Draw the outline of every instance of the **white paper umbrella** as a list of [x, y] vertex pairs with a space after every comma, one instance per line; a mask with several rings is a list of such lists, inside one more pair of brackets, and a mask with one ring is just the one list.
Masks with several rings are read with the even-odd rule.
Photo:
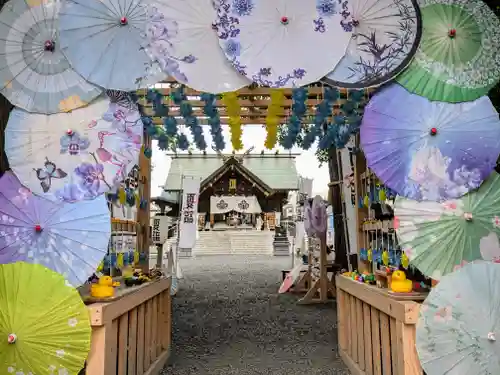
[[148, 12], [145, 0], [66, 0], [61, 8], [59, 26], [61, 49], [75, 70], [87, 80], [105, 88], [126, 91], [132, 91], [138, 88], [146, 86], [151, 81], [146, 77], [155, 76], [152, 72], [154, 65], [146, 51], [146, 40], [145, 35], [147, 26]]
[[54, 114], [50, 116], [30, 114], [20, 109], [15, 109], [11, 112], [5, 133], [5, 151], [12, 169], [22, 183], [35, 193], [45, 195], [50, 199], [74, 202], [86, 199], [93, 199], [109, 190], [123, 180], [138, 161], [142, 140], [143, 125], [140, 114], [131, 102], [129, 106], [121, 97], [113, 97], [116, 102], [103, 98], [88, 106], [69, 113]]
[[58, 14], [61, 1], [38, 1], [12, 0], [6, 3], [0, 13], [0, 92], [13, 104], [28, 111], [48, 114], [68, 111], [85, 105], [102, 93], [101, 89], [89, 83], [75, 72], [61, 52], [57, 32]]
[[500, 373], [500, 264], [492, 263], [472, 263], [443, 278], [433, 289], [420, 308], [420, 313], [416, 333], [416, 347], [421, 364], [426, 375], [495, 375]]
[[345, 56], [332, 72], [325, 77], [325, 82], [335, 86], [351, 88], [366, 88], [380, 85], [391, 80], [405, 69], [413, 59], [419, 44], [422, 32], [422, 23], [419, 8], [416, 0], [351, 0], [349, 4], [352, 20], [349, 24], [353, 29], [353, 35]]
[[349, 26], [349, 14], [346, 1], [341, 3], [337, 0], [278, 0], [270, 1], [248, 0], [221, 0], [216, 24], [220, 44], [226, 56], [239, 72], [260, 85], [278, 88], [283, 87], [288, 88], [306, 85], [322, 78], [334, 68], [344, 55], [351, 38], [352, 32]]
[[[252, 83], [249, 79], [238, 73], [226, 58], [219, 45], [217, 34], [217, 27], [214, 23], [217, 13], [214, 7], [218, 6], [211, 0], [153, 0], [154, 5], [163, 18], [155, 17], [150, 18], [147, 35], [149, 39], [147, 50], [153, 60], [157, 61], [167, 74], [172, 76], [178, 81], [200, 91], [219, 93], [235, 91]], [[166, 42], [164, 37], [168, 38], [169, 47], [165, 48]], [[159, 34], [158, 30], [163, 30], [166, 35]]]

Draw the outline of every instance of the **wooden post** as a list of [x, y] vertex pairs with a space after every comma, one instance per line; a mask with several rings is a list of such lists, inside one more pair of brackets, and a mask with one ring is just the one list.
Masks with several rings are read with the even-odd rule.
[[151, 194], [150, 196], [151, 188], [151, 159], [146, 157], [144, 153], [144, 149], [152, 147], [151, 137], [145, 135], [144, 145], [139, 157], [139, 181], [142, 191], [141, 198], [147, 201], [146, 207], [140, 208], [137, 213], [137, 220], [138, 224], [137, 229], [137, 244], [139, 252], [144, 253], [146, 258], [143, 264], [141, 264], [143, 272], [149, 272], [149, 266], [150, 226], [150, 202]]
[[7, 100], [4, 96], [0, 94], [0, 177], [7, 170], [9, 169], [8, 161], [4, 151], [4, 133], [8, 120], [10, 112], [13, 107]]

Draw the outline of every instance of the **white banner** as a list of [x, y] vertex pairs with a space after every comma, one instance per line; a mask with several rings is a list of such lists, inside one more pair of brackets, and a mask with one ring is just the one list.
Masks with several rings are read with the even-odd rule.
[[299, 177], [299, 193], [307, 195], [308, 197], [312, 197], [313, 181], [313, 179], [311, 179], [303, 177]]
[[[345, 200], [345, 218], [347, 225], [347, 234], [349, 242], [349, 254], [356, 254], [358, 250], [358, 241], [357, 237], [358, 229], [356, 225], [356, 218], [357, 202], [354, 178], [354, 169], [353, 165], [355, 161], [355, 155], [351, 155], [349, 148], [344, 148], [340, 150], [340, 159], [343, 175], [342, 193]], [[358, 192], [358, 197], [361, 192]]]
[[212, 196], [210, 200], [210, 214], [223, 214], [232, 211], [243, 213], [261, 213], [261, 208], [257, 199], [256, 196]]
[[172, 221], [172, 217], [162, 216], [154, 216], [151, 220], [151, 239], [154, 244], [163, 244], [167, 240], [168, 236], [168, 228]]
[[197, 229], [198, 224], [197, 217], [200, 182], [200, 179], [189, 176], [184, 176], [182, 180], [182, 203], [181, 210], [182, 208], [179, 230], [179, 248], [188, 249], [192, 249], [196, 243]]
[[328, 246], [334, 246], [335, 236], [334, 238], [335, 233], [334, 228], [334, 219], [333, 210], [331, 205], [330, 204], [327, 208], [327, 215], [328, 219], [327, 224], [327, 233], [326, 242]]

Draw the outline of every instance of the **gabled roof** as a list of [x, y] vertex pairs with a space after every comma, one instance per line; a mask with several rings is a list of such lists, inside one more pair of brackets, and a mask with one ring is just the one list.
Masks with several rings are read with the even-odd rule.
[[243, 176], [254, 183], [264, 192], [271, 193], [273, 189], [254, 174], [244, 166], [242, 164], [235, 156], [230, 156], [218, 169], [212, 173], [205, 179], [201, 182], [200, 189], [201, 193], [214, 179], [218, 179], [233, 167], [237, 171]]
[[170, 170], [163, 188], [166, 191], [174, 191], [181, 190], [181, 179], [183, 175], [197, 177], [203, 181], [223, 166], [225, 162], [231, 158], [242, 159], [241, 165], [271, 189], [275, 191], [292, 190], [297, 190], [298, 186], [298, 175], [295, 162], [296, 154], [252, 154], [246, 155], [238, 154], [234, 155], [230, 154], [225, 155], [209, 154], [205, 155], [201, 154], [193, 154], [191, 155], [180, 154], [176, 155], [170, 155], [172, 159]]

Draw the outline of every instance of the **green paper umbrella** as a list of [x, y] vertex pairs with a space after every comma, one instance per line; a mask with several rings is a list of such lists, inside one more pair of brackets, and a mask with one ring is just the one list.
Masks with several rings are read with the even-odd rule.
[[394, 226], [402, 247], [409, 259], [411, 264], [418, 268], [423, 274], [439, 280], [441, 276], [449, 273], [468, 262], [480, 260], [492, 261], [500, 259], [500, 175], [494, 172], [478, 189], [458, 199], [441, 202], [424, 201], [420, 202], [402, 198], [396, 200], [394, 211]]
[[407, 70], [397, 77], [397, 81], [410, 91], [434, 101], [457, 102], [473, 101], [486, 94], [500, 79], [500, 21], [485, 3], [480, 0], [420, 0], [423, 28], [421, 43], [413, 61]]
[[88, 310], [82, 301], [79, 292], [68, 284], [63, 276], [41, 265], [19, 262], [8, 264], [0, 264], [0, 375], [77, 375], [82, 368], [90, 350], [91, 328]]
[[500, 264], [488, 263], [480, 264], [470, 264], [444, 278], [431, 292], [420, 308], [420, 316], [417, 324], [416, 337], [416, 345], [420, 361], [427, 375], [500, 375]]

